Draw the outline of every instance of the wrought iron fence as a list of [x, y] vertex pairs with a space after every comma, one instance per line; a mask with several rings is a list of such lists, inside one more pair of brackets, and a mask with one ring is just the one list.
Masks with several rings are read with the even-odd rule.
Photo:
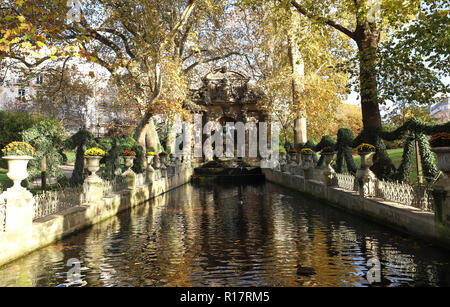
[[5, 232], [6, 230], [6, 215], [7, 211], [6, 210], [6, 201], [0, 198], [0, 232]]
[[417, 208], [426, 211], [433, 211], [432, 187], [422, 184], [413, 185], [403, 182], [395, 182], [380, 180], [375, 180], [368, 183], [373, 185], [373, 194], [367, 196], [372, 196], [380, 198], [384, 200], [390, 201]]
[[125, 178], [120, 175], [118, 175], [112, 180], [104, 180], [103, 192], [103, 196], [106, 197], [118, 192], [119, 192], [127, 188], [127, 182]]
[[[368, 198], [374, 197], [393, 202], [417, 208], [424, 211], [433, 211], [432, 183], [428, 184], [415, 184], [415, 185], [404, 182], [394, 182], [375, 179], [366, 182], [363, 188], [364, 196]], [[356, 177], [350, 174], [338, 174], [336, 176], [336, 183], [339, 188], [349, 191], [358, 191], [358, 183]]]
[[75, 187], [68, 187], [58, 191], [51, 191], [45, 192], [34, 197], [35, 201], [33, 212], [33, 220], [57, 213], [66, 209], [78, 206], [80, 205], [80, 198], [83, 191], [82, 185]]
[[358, 190], [356, 185], [355, 184], [356, 180], [355, 176], [354, 176], [350, 174], [343, 174], [337, 173], [336, 176], [337, 187], [341, 188], [345, 190], [352, 191], [356, 191]]

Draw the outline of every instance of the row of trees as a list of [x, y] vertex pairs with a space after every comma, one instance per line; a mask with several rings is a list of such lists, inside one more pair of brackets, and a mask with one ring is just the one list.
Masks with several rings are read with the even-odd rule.
[[[288, 123], [299, 117], [307, 117], [309, 133], [313, 136], [333, 133], [336, 127], [325, 124], [338, 120], [338, 109], [350, 89], [357, 90], [361, 99], [363, 129], [370, 132], [382, 128], [380, 106], [386, 102], [405, 102], [410, 106], [430, 104], [434, 95], [439, 92], [447, 93], [449, 89], [441, 82], [442, 76], [448, 76], [448, 13], [448, 0], [385, 0], [381, 1], [359, 0], [273, 0], [269, 1], [257, 0], [137, 0], [132, 2], [121, 0], [94, 0], [72, 8], [70, 21], [63, 17], [68, 15], [67, 1], [6, 0], [1, 4], [0, 23], [3, 37], [0, 41], [0, 58], [10, 57], [30, 68], [57, 57], [79, 56], [101, 65], [109, 71], [118, 90], [119, 101], [134, 106], [139, 121], [134, 136], [142, 147], [157, 147], [158, 140], [153, 119], [154, 114], [185, 114], [183, 108], [188, 88], [194, 85], [210, 66], [227, 61], [232, 67], [241, 68], [250, 73], [255, 81], [265, 89], [267, 99], [264, 107], [273, 112], [281, 123]], [[374, 133], [367, 133], [365, 141], [374, 144], [379, 143]], [[388, 161], [387, 154], [381, 156]]]

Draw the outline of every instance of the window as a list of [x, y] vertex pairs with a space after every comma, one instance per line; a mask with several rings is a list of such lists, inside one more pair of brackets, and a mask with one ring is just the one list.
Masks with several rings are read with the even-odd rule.
[[42, 85], [43, 81], [43, 76], [39, 74], [38, 76], [37, 74], [36, 80], [36, 84], [38, 85]]
[[26, 94], [26, 93], [25, 89], [20, 89], [19, 88], [18, 93], [20, 99], [24, 99]]

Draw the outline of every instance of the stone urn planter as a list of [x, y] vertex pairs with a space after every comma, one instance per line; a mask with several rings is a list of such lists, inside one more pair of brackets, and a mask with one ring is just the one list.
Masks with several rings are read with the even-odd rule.
[[302, 165], [303, 169], [308, 169], [312, 167], [313, 165], [313, 154], [311, 153], [302, 153]]
[[150, 169], [154, 171], [153, 164], [154, 159], [155, 161], [155, 156], [153, 155], [148, 155], [146, 156], [147, 160], [147, 169]]
[[155, 170], [152, 165], [155, 157], [154, 155], [148, 155], [146, 156], [147, 160], [147, 180], [150, 182], [154, 180], [154, 176]]
[[86, 162], [86, 166], [90, 174], [87, 178], [86, 180], [91, 183], [100, 182], [102, 182], [101, 178], [97, 175], [97, 173], [100, 168], [100, 160], [104, 157], [100, 156], [85, 156]]
[[313, 169], [313, 153], [303, 153], [301, 154], [302, 160], [302, 166], [303, 172], [305, 179], [311, 179], [313, 174], [312, 175]]
[[130, 169], [132, 168], [134, 164], [134, 159], [137, 157], [133, 156], [123, 156], [125, 162], [124, 163], [125, 167], [127, 168], [125, 172], [125, 173], [132, 170]]
[[7, 174], [8, 178], [12, 180], [14, 184], [11, 189], [18, 190], [23, 189], [20, 183], [28, 177], [27, 166], [29, 161], [35, 159], [31, 156], [6, 156], [2, 158], [7, 161], [8, 165], [8, 172]]
[[124, 164], [127, 169], [126, 168], [125, 172], [121, 175], [126, 178], [127, 186], [128, 190], [132, 190], [135, 188], [136, 184], [136, 175], [132, 169], [131, 168], [133, 167], [136, 156], [122, 156], [124, 159]]
[[439, 169], [440, 170], [444, 173], [445, 173], [448, 178], [450, 178], [450, 147], [434, 147], [430, 150], [436, 154], [437, 161], [437, 165]]
[[357, 170], [356, 176], [357, 178], [370, 179], [375, 179], [376, 177], [374, 173], [370, 170], [370, 167], [374, 164], [373, 159], [375, 152], [359, 152], [358, 154], [361, 158], [361, 165], [360, 169]]
[[294, 164], [297, 160], [297, 152], [290, 152], [289, 154], [291, 163], [294, 162]]
[[336, 173], [332, 165], [334, 161], [335, 152], [322, 152], [322, 154], [321, 154], [324, 158], [324, 163], [325, 161], [326, 168], [324, 172], [325, 177], [327, 185], [332, 185], [333, 181], [334, 178]]

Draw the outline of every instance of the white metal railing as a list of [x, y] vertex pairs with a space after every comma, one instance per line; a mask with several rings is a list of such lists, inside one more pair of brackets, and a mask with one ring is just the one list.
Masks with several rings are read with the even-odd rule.
[[[369, 198], [374, 197], [393, 202], [417, 208], [424, 211], [433, 211], [433, 207], [432, 190], [431, 186], [421, 185], [414, 185], [404, 182], [397, 182], [374, 179], [365, 183], [363, 187], [363, 196]], [[336, 183], [337, 187], [349, 191], [358, 191], [359, 189], [356, 177], [349, 174], [336, 174]]]
[[426, 211], [433, 211], [432, 204], [432, 189], [424, 185], [418, 185], [414, 186], [407, 183], [401, 182], [395, 182], [380, 180], [373, 180], [374, 187], [374, 191], [373, 195], [368, 195], [380, 198], [384, 200], [390, 201], [410, 206]]
[[78, 206], [80, 205], [80, 198], [83, 191], [82, 185], [77, 187], [67, 187], [62, 190], [58, 191], [51, 191], [45, 192], [34, 197], [35, 203], [33, 209], [33, 220], [57, 213], [66, 209]]
[[143, 173], [139, 174], [136, 174], [136, 186], [141, 186], [146, 184], [146, 175]]
[[6, 201], [0, 198], [0, 232], [5, 232], [6, 230]]
[[356, 181], [356, 177], [350, 174], [341, 174], [337, 173], [336, 176], [337, 187], [341, 188], [345, 190], [352, 191], [357, 191], [355, 183]]
[[127, 183], [125, 177], [124, 179], [121, 175], [117, 175], [113, 180], [107, 181], [109, 180], [104, 180], [103, 183], [103, 196], [106, 197], [118, 192], [119, 192], [127, 188]]

